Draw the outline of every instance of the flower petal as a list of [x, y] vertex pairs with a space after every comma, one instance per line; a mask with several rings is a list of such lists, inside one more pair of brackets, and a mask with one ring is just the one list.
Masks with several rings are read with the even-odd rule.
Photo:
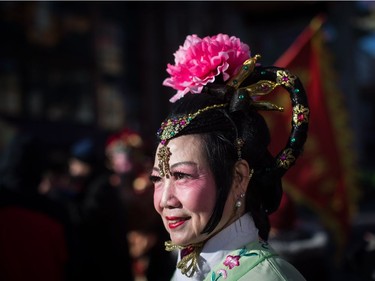
[[214, 82], [217, 76], [222, 75], [225, 82], [235, 74], [241, 64], [250, 57], [250, 50], [249, 46], [243, 43], [237, 38], [233, 36], [230, 37], [226, 34], [218, 34], [212, 37], [207, 36], [202, 39], [195, 34], [187, 36], [183, 45], [174, 53], [175, 65], [167, 64], [167, 73], [171, 76], [163, 81], [163, 85], [177, 90], [177, 92], [169, 101], [174, 102], [189, 92], [196, 93], [200, 93], [205, 85]]

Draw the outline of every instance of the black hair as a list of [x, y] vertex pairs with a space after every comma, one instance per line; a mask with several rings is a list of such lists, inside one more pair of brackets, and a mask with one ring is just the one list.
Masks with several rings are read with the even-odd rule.
[[[235, 165], [238, 160], [237, 149], [234, 141], [239, 137], [245, 141], [241, 151], [241, 157], [249, 163], [250, 168], [254, 169], [254, 173], [247, 190], [246, 199], [246, 211], [251, 213], [255, 224], [259, 230], [259, 234], [262, 239], [267, 240], [270, 227], [267, 215], [278, 208], [281, 197], [282, 189], [280, 176], [272, 173], [272, 169], [275, 165], [275, 159], [268, 150], [270, 139], [269, 129], [263, 117], [256, 110], [229, 112], [228, 107], [210, 109], [199, 114], [183, 129], [175, 137], [191, 134], [199, 134], [203, 142], [203, 149], [214, 177], [217, 188], [216, 204], [211, 218], [202, 232], [211, 233], [220, 221], [233, 179]], [[193, 113], [208, 106], [216, 104], [222, 104], [223, 100], [208, 94], [193, 94], [189, 93], [175, 103], [167, 119], [171, 119]]]

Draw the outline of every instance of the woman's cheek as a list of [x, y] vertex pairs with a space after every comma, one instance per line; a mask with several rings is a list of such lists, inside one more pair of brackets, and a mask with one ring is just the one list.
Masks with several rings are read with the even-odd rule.
[[196, 181], [194, 186], [190, 186], [190, 188], [183, 190], [186, 192], [181, 193], [181, 201], [185, 202], [185, 207], [192, 211], [201, 212], [211, 212], [214, 206], [215, 202], [216, 194], [214, 186], [211, 182], [202, 180], [200, 181]]
[[153, 197], [153, 201], [155, 210], [160, 214], [161, 212], [161, 208], [160, 204], [162, 193], [161, 188], [156, 188], [155, 186]]

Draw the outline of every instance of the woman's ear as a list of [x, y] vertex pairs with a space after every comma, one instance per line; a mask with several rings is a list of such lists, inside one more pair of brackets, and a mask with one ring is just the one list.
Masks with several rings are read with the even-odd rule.
[[238, 188], [242, 193], [246, 193], [249, 181], [250, 170], [251, 170], [247, 161], [242, 159], [236, 162], [234, 170], [234, 181], [236, 189]]

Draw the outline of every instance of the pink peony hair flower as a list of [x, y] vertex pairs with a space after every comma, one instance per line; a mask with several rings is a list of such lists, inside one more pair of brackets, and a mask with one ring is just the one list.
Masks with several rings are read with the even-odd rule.
[[221, 74], [225, 82], [237, 73], [238, 69], [250, 56], [250, 49], [248, 45], [241, 42], [238, 38], [224, 34], [220, 34], [213, 36], [208, 36], [202, 39], [195, 34], [187, 36], [183, 45], [174, 53], [175, 65], [167, 64], [167, 71], [171, 76], [163, 81], [163, 85], [171, 87], [178, 91], [169, 101], [174, 102], [183, 97], [186, 93], [190, 92], [194, 94], [201, 93], [204, 86], [215, 81], [216, 77]]

